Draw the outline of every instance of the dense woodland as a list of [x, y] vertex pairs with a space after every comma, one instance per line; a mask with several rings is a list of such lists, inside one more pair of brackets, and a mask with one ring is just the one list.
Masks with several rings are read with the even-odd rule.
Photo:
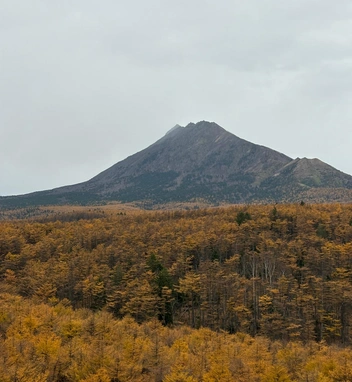
[[244, 206], [186, 211], [111, 213], [76, 215], [72, 213], [45, 221], [23, 220], [0, 222], [0, 381], [27, 381], [26, 376], [32, 375], [35, 381], [352, 381], [352, 205], [301, 205]]

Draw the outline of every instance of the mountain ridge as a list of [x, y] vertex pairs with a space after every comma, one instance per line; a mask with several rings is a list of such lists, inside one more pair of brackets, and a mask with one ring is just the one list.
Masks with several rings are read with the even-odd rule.
[[[76, 203], [96, 203], [114, 200], [124, 202], [147, 202], [151, 204], [188, 201], [203, 199], [212, 204], [222, 203], [281, 202], [296, 202], [304, 197], [310, 201], [337, 201], [346, 202], [352, 200], [352, 177], [317, 159], [299, 158], [294, 159], [273, 149], [244, 140], [229, 132], [214, 122], [201, 121], [184, 126], [176, 125], [157, 141], [146, 148], [113, 165], [87, 181], [76, 184], [19, 196], [0, 197], [0, 206], [13, 205], [49, 204]], [[332, 195], [319, 196], [323, 190], [330, 189]], [[333, 197], [333, 190], [339, 190], [337, 199]]]

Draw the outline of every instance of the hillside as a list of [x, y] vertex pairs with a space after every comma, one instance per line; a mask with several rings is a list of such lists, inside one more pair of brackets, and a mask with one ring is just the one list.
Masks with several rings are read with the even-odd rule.
[[187, 202], [197, 200], [203, 200], [212, 204], [225, 203], [272, 202], [295, 202], [301, 200], [316, 202], [338, 201], [345, 202], [352, 200], [352, 177], [339, 171], [318, 159], [293, 159], [272, 149], [246, 141], [230, 133], [215, 123], [203, 121], [196, 124], [191, 123], [184, 127], [177, 125], [154, 144], [116, 164], [86, 182], [70, 186], [19, 196], [0, 198], [0, 206], [14, 206], [64, 204], [74, 203], [85, 204], [100, 203], [113, 200], [123, 202], [141, 202], [148, 206], [171, 202]]

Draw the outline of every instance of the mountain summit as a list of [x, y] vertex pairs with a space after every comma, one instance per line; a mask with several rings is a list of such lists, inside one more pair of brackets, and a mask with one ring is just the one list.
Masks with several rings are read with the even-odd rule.
[[350, 201], [352, 196], [352, 177], [339, 171], [317, 159], [298, 158], [294, 159], [266, 147], [254, 144], [235, 136], [213, 122], [202, 121], [195, 124], [191, 123], [184, 127], [176, 125], [155, 143], [143, 150], [117, 163], [88, 181], [78, 184], [21, 196], [0, 198], [0, 206], [15, 204], [24, 205], [35, 204], [80, 203], [99, 202], [113, 200], [128, 202], [142, 201], [152, 203], [181, 202], [202, 199], [214, 203], [224, 202], [231, 203], [266, 202], [292, 202], [303, 200], [320, 202], [329, 201]]

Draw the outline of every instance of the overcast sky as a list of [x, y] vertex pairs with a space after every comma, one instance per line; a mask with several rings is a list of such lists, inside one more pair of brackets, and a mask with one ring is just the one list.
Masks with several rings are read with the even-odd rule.
[[348, 0], [211, 0], [131, 0], [127, 1], [113, 0], [0, 0], [0, 195], [21, 194], [85, 181], [119, 161], [152, 144], [176, 124], [184, 125], [202, 120], [213, 121], [239, 137], [274, 149], [292, 157], [316, 157], [347, 173], [352, 174], [352, 2]]

